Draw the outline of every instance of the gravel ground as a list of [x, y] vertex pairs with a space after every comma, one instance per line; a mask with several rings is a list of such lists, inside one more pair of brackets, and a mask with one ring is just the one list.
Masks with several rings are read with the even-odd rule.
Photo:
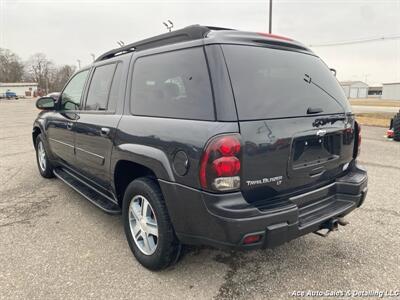
[[124, 236], [121, 217], [106, 215], [57, 179], [47, 180], [40, 177], [37, 168], [31, 138], [31, 126], [37, 111], [32, 100], [2, 101], [0, 103], [0, 251], [0, 299], [50, 299], [105, 298], [131, 299], [135, 298], [158, 299], [176, 298], [183, 299], [229, 299], [292, 298], [292, 291], [323, 290], [379, 290], [384, 291], [399, 290], [400, 276], [400, 208], [399, 204], [400, 154], [400, 143], [388, 141], [384, 137], [385, 128], [364, 127], [361, 161], [369, 170], [369, 192], [365, 205], [347, 217], [350, 224], [327, 238], [322, 238], [312, 234], [300, 238], [275, 249], [246, 252], [225, 252], [204, 247], [187, 249], [185, 255], [179, 264], [168, 270], [156, 273], [148, 271], [139, 265], [131, 254]]
[[377, 113], [375, 112], [382, 113], [391, 113], [395, 114], [395, 113], [399, 112], [399, 107], [395, 107], [377, 106], [366, 106], [356, 105], [352, 105], [352, 110], [353, 108], [354, 113]]

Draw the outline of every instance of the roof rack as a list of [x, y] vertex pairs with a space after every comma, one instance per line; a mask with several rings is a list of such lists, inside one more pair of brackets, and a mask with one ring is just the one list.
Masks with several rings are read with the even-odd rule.
[[126, 45], [122, 47], [111, 50], [105, 53], [98, 57], [95, 61], [96, 62], [108, 59], [120, 55], [131, 52], [143, 50], [180, 42], [194, 40], [204, 38], [206, 33], [212, 30], [232, 30], [234, 29], [208, 26], [192, 25], [181, 29], [177, 30], [156, 36], [136, 42]]

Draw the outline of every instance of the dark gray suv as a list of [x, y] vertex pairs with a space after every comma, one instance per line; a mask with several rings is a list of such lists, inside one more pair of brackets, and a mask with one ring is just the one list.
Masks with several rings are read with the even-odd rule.
[[42, 110], [34, 124], [32, 133], [40, 174], [45, 177], [57, 176], [98, 207], [109, 213], [122, 213], [128, 243], [137, 260], [147, 268], [155, 270], [164, 268], [177, 261], [183, 244], [202, 244], [231, 249], [251, 249], [276, 246], [308, 233], [335, 230], [339, 224], [345, 224], [343, 217], [363, 203], [367, 192], [367, 174], [356, 162], [361, 142], [360, 131], [345, 95], [333, 74], [320, 58], [300, 43], [281, 36], [194, 25], [106, 52], [89, 67], [79, 70], [66, 85], [58, 98], [44, 97], [37, 100], [37, 107]]

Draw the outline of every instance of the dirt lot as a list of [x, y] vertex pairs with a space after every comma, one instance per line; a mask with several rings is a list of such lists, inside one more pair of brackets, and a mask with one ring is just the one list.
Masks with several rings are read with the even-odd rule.
[[400, 101], [393, 100], [373, 99], [350, 99], [350, 104], [351, 102], [353, 112], [356, 114], [357, 120], [360, 124], [364, 125], [384, 127], [388, 129], [390, 123], [390, 119], [400, 110]]
[[353, 105], [358, 106], [377, 106], [392, 107], [396, 107], [400, 108], [400, 101], [398, 100], [390, 100], [366, 98], [367, 99], [350, 99], [350, 103]]
[[383, 127], [387, 129], [389, 129], [390, 119], [396, 114], [392, 113], [356, 113], [356, 120], [362, 125], [374, 126]]
[[134, 259], [125, 240], [120, 216], [106, 215], [60, 181], [43, 179], [38, 174], [31, 138], [31, 126], [37, 112], [32, 100], [0, 101], [0, 235], [0, 299], [80, 299], [84, 298], [103, 299], [171, 299], [229, 299], [292, 298], [292, 291], [373, 290], [390, 291], [399, 290], [400, 276], [400, 211], [399, 198], [400, 160], [400, 143], [386, 141], [383, 128], [364, 127], [361, 161], [369, 170], [369, 192], [365, 205], [347, 218], [351, 223], [325, 239], [312, 234], [293, 241], [275, 249], [249, 252], [225, 252], [208, 248], [190, 248], [179, 264], [167, 271], [156, 273], [145, 270]]

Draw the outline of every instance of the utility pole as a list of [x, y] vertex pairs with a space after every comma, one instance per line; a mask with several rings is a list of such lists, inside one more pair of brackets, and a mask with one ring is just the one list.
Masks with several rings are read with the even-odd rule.
[[81, 69], [81, 60], [79, 59], [77, 59], [78, 67], [78, 69]]
[[363, 82], [367, 83], [367, 81], [368, 77], [372, 74], [364, 74], [365, 78], [365, 81]]
[[272, 0], [269, 0], [269, 32], [271, 35], [272, 31]]

